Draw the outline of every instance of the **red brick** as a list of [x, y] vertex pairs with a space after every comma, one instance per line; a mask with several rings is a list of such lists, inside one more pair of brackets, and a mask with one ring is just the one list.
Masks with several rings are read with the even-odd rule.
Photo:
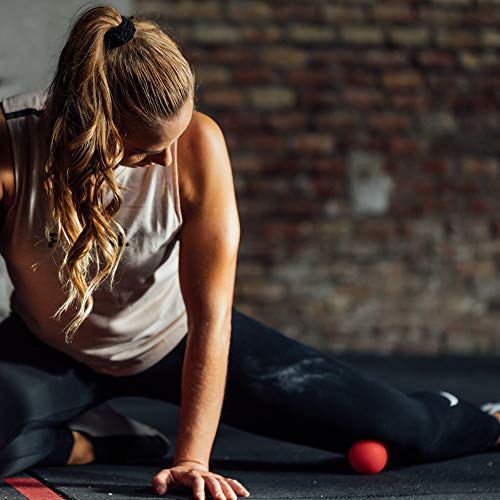
[[405, 23], [414, 22], [416, 13], [412, 7], [401, 2], [375, 2], [373, 8], [373, 16], [376, 22], [384, 22]]
[[313, 181], [314, 187], [317, 195], [321, 197], [336, 197], [339, 193], [339, 186], [338, 179], [333, 178], [329, 175], [330, 176], [319, 177], [315, 177]]
[[241, 90], [231, 89], [201, 89], [200, 95], [200, 99], [209, 106], [217, 106], [237, 108], [242, 107], [244, 100]]
[[329, 157], [330, 158], [318, 157], [313, 159], [311, 163], [314, 170], [318, 172], [324, 172], [331, 173], [333, 179], [337, 179], [341, 178], [346, 175], [346, 168], [345, 163], [343, 158]]
[[236, 113], [230, 110], [221, 110], [217, 112], [218, 120], [224, 129], [231, 130], [238, 132], [259, 132], [262, 128], [264, 120], [259, 114], [246, 112], [247, 113]]
[[382, 107], [386, 102], [385, 98], [381, 91], [372, 88], [360, 89], [349, 88], [344, 90], [343, 99], [349, 104], [364, 109], [373, 109]]
[[284, 238], [288, 239], [295, 238], [300, 236], [300, 227], [296, 224], [284, 221], [274, 221], [268, 222], [264, 221], [260, 228], [262, 232], [262, 236], [267, 237], [277, 238], [279, 239]]
[[472, 10], [468, 11], [466, 17], [465, 15], [464, 24], [470, 24], [471, 26], [476, 28], [480, 26], [497, 26], [500, 21], [500, 9], [496, 8], [487, 7], [483, 7], [479, 6]]
[[494, 68], [498, 67], [500, 62], [500, 58], [498, 54], [490, 52], [484, 53], [479, 53], [475, 51], [470, 51], [462, 50], [459, 54], [459, 58], [462, 65], [466, 70], [473, 70], [475, 71], [485, 69]]
[[455, 59], [454, 55], [453, 55], [448, 52], [431, 50], [427, 50], [419, 53], [418, 58], [419, 63], [423, 66], [431, 68], [450, 68], [454, 65]]
[[419, 144], [415, 140], [410, 138], [400, 137], [391, 137], [390, 142], [389, 149], [391, 153], [404, 155], [406, 154], [413, 155], [419, 152], [420, 148]]
[[333, 153], [335, 144], [333, 134], [325, 133], [314, 133], [299, 133], [293, 138], [292, 145], [293, 149], [305, 154], [314, 153]]
[[282, 40], [283, 36], [283, 32], [280, 27], [272, 26], [247, 26], [245, 25], [240, 28], [243, 38], [244, 43], [253, 42], [262, 45], [268, 43], [277, 43]]
[[322, 21], [324, 13], [323, 12], [320, 5], [309, 4], [299, 4], [285, 3], [285, 5], [278, 5], [274, 7], [274, 19], [281, 21]]
[[391, 42], [400, 46], [407, 47], [424, 47], [428, 45], [430, 40], [430, 32], [428, 28], [424, 27], [420, 27], [408, 27], [391, 29], [389, 32], [389, 38]]
[[307, 116], [302, 112], [280, 112], [276, 113], [268, 113], [265, 119], [265, 125], [273, 131], [286, 131], [290, 130], [293, 131], [306, 129], [307, 125]]
[[326, 71], [314, 71], [310, 69], [297, 69], [295, 70], [291, 70], [288, 77], [288, 81], [294, 84], [307, 85], [313, 87], [322, 86], [326, 86], [330, 89], [333, 79], [333, 75]]
[[366, 220], [360, 220], [354, 225], [356, 236], [362, 239], [373, 239], [378, 241], [390, 239], [396, 236], [397, 234], [396, 226], [394, 221], [385, 219], [367, 217]]
[[392, 101], [396, 109], [407, 110], [411, 111], [420, 112], [429, 109], [430, 105], [430, 100], [429, 96], [423, 93], [417, 93], [413, 94], [396, 95], [392, 96]]
[[318, 109], [322, 110], [327, 109], [333, 109], [333, 106], [337, 104], [338, 100], [338, 96], [333, 92], [329, 92], [325, 90], [317, 91], [313, 92], [312, 93], [310, 89], [306, 89], [302, 91], [301, 90], [299, 100], [300, 106], [305, 106], [316, 111]]
[[349, 26], [341, 27], [341, 39], [343, 42], [355, 45], [382, 45], [385, 39], [384, 32], [380, 27], [371, 25], [353, 25]]
[[333, 112], [322, 113], [320, 112], [316, 113], [314, 119], [316, 124], [318, 128], [328, 128], [337, 129], [341, 130], [352, 129], [358, 126], [358, 120], [356, 116], [351, 112], [335, 111]]
[[241, 153], [235, 149], [232, 155], [232, 164], [234, 168], [235, 172], [245, 172], [258, 173], [264, 170], [266, 166], [264, 162], [261, 157], [257, 155], [257, 152], [253, 153]]
[[333, 27], [327, 25], [298, 23], [297, 24], [288, 25], [288, 36], [291, 41], [296, 42], [310, 44], [321, 44], [330, 43], [336, 39], [336, 33]]
[[494, 158], [485, 158], [469, 157], [465, 157], [462, 161], [462, 169], [465, 174], [474, 176], [479, 175], [489, 177], [496, 180], [498, 175], [499, 167], [498, 161]]
[[244, 67], [242, 68], [238, 68], [234, 70], [234, 82], [238, 84], [270, 84], [275, 82], [279, 84], [280, 80], [279, 76], [273, 68], [269, 67], [250, 67], [246, 68]]
[[232, 74], [230, 70], [219, 65], [206, 65], [198, 64], [195, 69], [195, 73], [197, 81], [203, 85], [210, 84], [222, 84], [230, 82]]
[[439, 47], [460, 48], [474, 48], [480, 46], [480, 37], [472, 30], [442, 30], [438, 29], [436, 36], [436, 42]]
[[386, 86], [391, 89], [401, 89], [414, 87], [418, 87], [423, 85], [423, 80], [421, 74], [417, 72], [409, 70], [398, 72], [387, 72], [383, 74], [383, 81]]
[[482, 31], [481, 35], [482, 45], [486, 47], [500, 48], [500, 35], [497, 30], [489, 29], [490, 30], [486, 30]]
[[404, 51], [399, 49], [371, 49], [364, 51], [362, 57], [363, 63], [368, 66], [377, 68], [382, 67], [400, 67], [409, 64], [409, 56], [408, 51]]
[[358, 50], [348, 47], [342, 47], [332, 46], [325, 49], [319, 46], [314, 51], [310, 51], [308, 57], [312, 64], [316, 64], [320, 63], [325, 64], [338, 64], [344, 66], [358, 66], [360, 61], [361, 56]]
[[248, 136], [244, 135], [237, 137], [235, 147], [248, 150], [257, 153], [261, 150], [268, 151], [273, 151], [280, 152], [284, 151], [286, 146], [285, 142], [285, 138], [267, 134], [257, 134], [255, 133]]
[[306, 63], [307, 57], [307, 52], [303, 49], [284, 46], [279, 47], [268, 47], [261, 55], [262, 59], [264, 62], [273, 66], [278, 66], [293, 67], [302, 66]]
[[310, 161], [296, 155], [292, 156], [286, 156], [286, 157], [282, 155], [272, 159], [266, 169], [266, 172], [273, 173], [279, 172], [282, 173], [301, 172], [308, 168]]
[[330, 4], [332, 5], [324, 5], [324, 13], [325, 19], [329, 22], [337, 23], [339, 24], [347, 22], [356, 22], [363, 21], [366, 16], [366, 10], [362, 7], [358, 6], [340, 5]]
[[[226, 11], [228, 13], [229, 17], [234, 19], [247, 22], [251, 21], [268, 20], [273, 18], [273, 9], [266, 1], [239, 1], [237, 2], [229, 2]], [[205, 2], [201, 2], [202, 5]]]
[[182, 20], [202, 19], [213, 20], [218, 20], [223, 16], [222, 5], [219, 1], [213, 1], [207, 0], [202, 2], [186, 0], [174, 2], [165, 2], [162, 0], [149, 0], [145, 2], [140, 2], [140, 11], [139, 15], [145, 17], [154, 16], [158, 16], [158, 22], [164, 21], [170, 25], [173, 24], [172, 21], [177, 19]]
[[224, 65], [229, 63], [242, 64], [250, 64], [257, 65], [257, 58], [254, 52], [245, 49], [242, 45], [241, 47], [213, 47], [212, 49], [204, 51], [201, 49], [197, 49], [197, 59], [207, 61], [208, 59], [212, 63], [219, 63]]
[[193, 38], [198, 42], [211, 45], [218, 44], [231, 44], [240, 42], [243, 38], [242, 31], [233, 26], [226, 24], [219, 23], [217, 24], [209, 25], [201, 24], [194, 27], [193, 32]]
[[465, 200], [465, 209], [468, 213], [487, 216], [488, 214], [492, 213], [492, 205], [488, 200], [481, 196], [479, 197], [471, 196]]
[[381, 114], [375, 114], [370, 117], [368, 121], [369, 126], [383, 133], [388, 132], [388, 133], [407, 130], [410, 124], [409, 123], [408, 118], [400, 114], [388, 113]]
[[262, 86], [262, 87], [249, 88], [249, 95], [253, 106], [260, 109], [267, 109], [271, 110], [273, 109], [290, 108], [296, 103], [296, 93], [290, 89], [283, 87]]
[[475, 2], [475, 0], [432, 0], [434, 4], [441, 5], [451, 8], [460, 7], [466, 7], [473, 6]]
[[437, 159], [433, 158], [421, 162], [418, 166], [419, 171], [425, 172], [433, 175], [434, 176], [451, 176], [453, 172], [453, 162], [449, 159]]
[[419, 8], [419, 14], [420, 20], [426, 23], [434, 24], [439, 25], [452, 25], [461, 24], [464, 16], [463, 16], [461, 11], [452, 9], [447, 9], [431, 7], [426, 7], [424, 6]]
[[379, 76], [374, 72], [370, 70], [358, 69], [354, 69], [347, 72], [342, 83], [344, 85], [353, 85], [362, 87], [369, 86], [373, 87], [377, 87], [379, 83]]

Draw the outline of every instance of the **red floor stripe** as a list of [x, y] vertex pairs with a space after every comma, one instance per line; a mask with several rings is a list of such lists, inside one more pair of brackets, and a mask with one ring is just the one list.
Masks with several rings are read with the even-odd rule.
[[10, 485], [27, 498], [31, 500], [62, 500], [62, 497], [58, 495], [35, 478], [29, 477], [13, 477], [11, 478], [2, 478], [2, 480]]

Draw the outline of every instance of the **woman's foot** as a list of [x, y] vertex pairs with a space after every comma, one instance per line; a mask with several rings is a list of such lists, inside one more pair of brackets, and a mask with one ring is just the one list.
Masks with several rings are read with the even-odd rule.
[[71, 431], [74, 439], [74, 443], [72, 451], [69, 459], [67, 463], [69, 465], [81, 465], [90, 463], [95, 460], [95, 455], [93, 446], [91, 441], [83, 434], [77, 431]]
[[74, 463], [82, 464], [92, 462], [98, 463], [147, 464], [164, 462], [171, 447], [169, 439], [158, 430], [144, 423], [125, 416], [116, 411], [111, 405], [105, 403], [91, 409], [70, 421], [66, 424], [75, 437]]
[[[500, 422], [500, 403], [496, 402], [494, 403], [486, 403], [482, 405], [481, 406], [481, 410], [489, 414], [494, 417]], [[496, 447], [500, 447], [500, 438], [499, 438], [496, 443]]]
[[[491, 415], [494, 416], [500, 423], [500, 412], [496, 412]], [[500, 436], [499, 438], [496, 443], [496, 444], [500, 446]]]

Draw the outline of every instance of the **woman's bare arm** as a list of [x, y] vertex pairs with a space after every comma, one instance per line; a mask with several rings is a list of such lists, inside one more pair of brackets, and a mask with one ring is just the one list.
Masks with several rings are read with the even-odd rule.
[[230, 162], [223, 134], [216, 122], [206, 115], [197, 112], [181, 145], [183, 185], [182, 210], [184, 221], [180, 236], [179, 275], [181, 288], [187, 311], [189, 332], [183, 369], [180, 418], [174, 464], [191, 460], [208, 464], [211, 449], [219, 421], [225, 387], [231, 328], [231, 316], [240, 228]]

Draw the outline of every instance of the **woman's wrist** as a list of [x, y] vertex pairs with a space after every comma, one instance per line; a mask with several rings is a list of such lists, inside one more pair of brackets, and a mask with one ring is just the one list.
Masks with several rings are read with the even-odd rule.
[[200, 465], [208, 469], [208, 463], [192, 459], [188, 459], [184, 460], [174, 460], [173, 462], [173, 466], [191, 464], [195, 464]]

